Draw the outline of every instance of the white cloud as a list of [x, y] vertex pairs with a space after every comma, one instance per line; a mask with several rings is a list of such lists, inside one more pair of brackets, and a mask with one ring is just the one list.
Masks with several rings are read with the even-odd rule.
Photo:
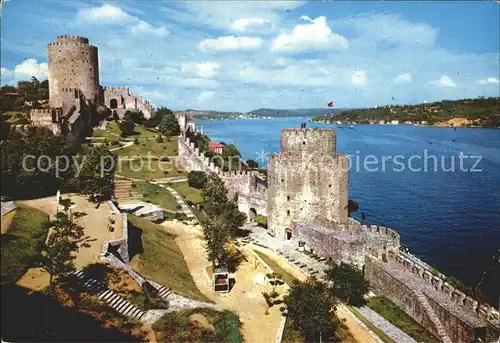
[[483, 79], [478, 81], [479, 83], [483, 85], [490, 84], [499, 84], [500, 82], [500, 80], [494, 77], [488, 77], [487, 79]]
[[110, 23], [111, 22], [123, 22], [134, 18], [120, 8], [116, 6], [108, 4], [105, 4], [99, 7], [93, 7], [83, 8], [79, 9], [76, 16], [77, 20], [88, 22]]
[[291, 33], [282, 33], [272, 41], [272, 51], [294, 52], [318, 50], [340, 49], [341, 50], [347, 49], [349, 45], [348, 41], [342, 36], [336, 33], [332, 32], [331, 28], [327, 25], [326, 17], [322, 16], [312, 19], [306, 16], [303, 16], [299, 19], [311, 22], [308, 24], [299, 24], [294, 27]]
[[136, 35], [145, 35], [160, 36], [164, 36], [168, 34], [169, 33], [168, 29], [164, 26], [161, 26], [157, 28], [154, 28], [153, 26], [146, 22], [141, 20], [139, 23], [131, 28], [133, 34]]
[[227, 36], [223, 36], [216, 39], [207, 39], [201, 42], [199, 46], [200, 50], [205, 52], [209, 51], [212, 52], [225, 51], [248, 50], [254, 50], [259, 49], [262, 43], [261, 38], [251, 37], [243, 37]]
[[231, 27], [234, 31], [241, 32], [270, 28], [271, 27], [271, 23], [267, 20], [262, 18], [242, 18], [237, 20], [236, 20], [232, 23]]
[[365, 71], [357, 71], [353, 73], [351, 77], [351, 81], [353, 85], [362, 87], [366, 86], [367, 82], [367, 79]]
[[407, 73], [405, 73], [403, 74], [398, 75], [391, 81], [395, 84], [400, 84], [409, 83], [412, 81], [411, 74]]
[[438, 87], [445, 88], [455, 88], [457, 87], [455, 83], [451, 78], [446, 75], [442, 75], [439, 80], [438, 80], [434, 82]]
[[3, 67], [1, 68], [2, 84], [14, 83], [21, 80], [28, 80], [33, 76], [40, 80], [48, 79], [48, 63], [40, 63], [35, 59], [27, 59], [20, 64], [16, 66], [13, 71]]
[[194, 63], [184, 64], [180, 70], [187, 75], [195, 76], [196, 77], [211, 78], [215, 76], [219, 71], [220, 67], [218, 63], [210, 62], [203, 62], [199, 63]]

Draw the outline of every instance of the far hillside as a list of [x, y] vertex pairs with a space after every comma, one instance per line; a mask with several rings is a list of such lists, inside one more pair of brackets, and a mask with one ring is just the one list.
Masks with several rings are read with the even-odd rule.
[[306, 117], [322, 115], [336, 115], [342, 113], [345, 109], [319, 108], [305, 109], [279, 109], [262, 108], [255, 110], [248, 112], [248, 114], [251, 114], [266, 117]]
[[475, 99], [445, 100], [437, 102], [412, 105], [390, 105], [372, 108], [347, 110], [337, 116], [327, 115], [320, 116], [310, 119], [315, 122], [334, 123], [338, 121], [344, 123], [377, 123], [382, 120], [386, 122], [396, 120], [400, 123], [409, 122], [416, 124], [424, 123], [429, 125], [456, 126], [500, 127], [500, 97], [494, 97], [487, 98], [480, 97]]

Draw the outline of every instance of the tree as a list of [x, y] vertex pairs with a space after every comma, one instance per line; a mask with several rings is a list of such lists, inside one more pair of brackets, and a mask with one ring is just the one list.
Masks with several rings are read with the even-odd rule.
[[134, 121], [129, 117], [118, 123], [118, 126], [121, 132], [121, 137], [126, 137], [133, 134], [134, 133], [135, 125]]
[[333, 295], [351, 305], [359, 306], [363, 304], [364, 300], [363, 296], [369, 291], [369, 282], [365, 279], [361, 270], [355, 266], [343, 262], [339, 265], [333, 265], [326, 273], [327, 277], [333, 284]]
[[174, 113], [169, 109], [165, 107], [159, 107], [161, 108], [157, 109], [153, 117], [147, 120], [143, 120], [143, 125], [147, 127], [157, 127], [161, 123], [162, 119], [165, 115], [173, 115]]
[[246, 163], [248, 167], [248, 168], [253, 169], [257, 169], [259, 168], [259, 164], [254, 160], [252, 159], [248, 159], [246, 162]]
[[307, 342], [330, 341], [339, 323], [339, 321], [335, 314], [335, 307], [336, 303], [329, 290], [326, 284], [311, 278], [304, 282], [294, 281], [287, 296], [285, 296], [284, 301], [287, 315], [294, 325], [302, 334]]
[[187, 181], [189, 186], [194, 188], [201, 189], [202, 189], [206, 181], [207, 177], [205, 172], [201, 171], [190, 171], [188, 174]]
[[233, 144], [228, 144], [230, 145], [226, 145], [223, 149], [223, 153], [222, 154], [225, 159], [230, 159], [236, 157], [239, 159], [241, 156], [241, 154], [237, 147]]
[[128, 110], [127, 110], [124, 115], [124, 120], [130, 119], [131, 120], [135, 123], [137, 124], [141, 124], [144, 120], [144, 116], [141, 110], [132, 110], [134, 111]]
[[93, 196], [97, 194], [101, 195], [104, 199], [109, 199], [113, 193], [114, 172], [116, 167], [117, 157], [103, 146], [91, 146], [84, 149], [82, 153], [77, 156], [78, 165], [81, 166], [81, 170], [76, 172], [76, 185], [77, 183], [79, 193]]
[[165, 114], [162, 118], [161, 123], [160, 121], [159, 128], [160, 132], [167, 136], [167, 141], [169, 136], [176, 136], [180, 134], [180, 127], [177, 119], [174, 114]]
[[47, 271], [50, 275], [49, 282], [49, 286], [52, 286], [54, 278], [74, 270], [74, 266], [73, 262], [75, 258], [75, 252], [78, 251], [78, 243], [81, 242], [84, 235], [82, 227], [70, 222], [66, 214], [58, 212], [55, 219], [51, 224], [53, 225], [43, 249], [38, 265]]
[[225, 204], [228, 202], [228, 193], [223, 182], [215, 173], [208, 174], [208, 176], [202, 190], [203, 208], [206, 214], [210, 217], [217, 217], [223, 215], [226, 208]]
[[63, 136], [54, 136], [48, 128], [31, 127], [24, 131], [12, 130], [9, 140], [0, 145], [1, 177], [2, 194], [23, 197], [34, 197], [54, 194], [60, 188], [69, 187], [74, 174], [73, 163], [73, 158], [81, 148], [80, 143], [71, 141]]
[[207, 254], [208, 260], [212, 262], [215, 265], [223, 265], [228, 253], [227, 245], [229, 241], [229, 235], [227, 231], [223, 226], [218, 223], [206, 222], [208, 223], [204, 223], [203, 229], [205, 240], [205, 246]]

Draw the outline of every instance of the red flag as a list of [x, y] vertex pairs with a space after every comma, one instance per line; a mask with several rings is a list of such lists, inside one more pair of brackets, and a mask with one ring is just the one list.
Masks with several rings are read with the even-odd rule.
[[332, 100], [330, 103], [329, 101], [328, 105], [327, 103], [328, 107], [333, 107], [333, 103], [334, 104]]

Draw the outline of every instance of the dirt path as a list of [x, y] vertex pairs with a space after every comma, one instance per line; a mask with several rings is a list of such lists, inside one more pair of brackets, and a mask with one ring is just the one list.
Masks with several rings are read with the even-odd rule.
[[[377, 343], [377, 341], [369, 334], [367, 330], [359, 325], [354, 319], [352, 314], [346, 309], [344, 305], [339, 305], [337, 309], [336, 313], [338, 317], [345, 320], [344, 324], [345, 324], [353, 336], [358, 342], [363, 343]], [[291, 274], [298, 279], [302, 281], [306, 280], [307, 276], [299, 269], [292, 265], [285, 259], [281, 256], [272, 251], [253, 244], [249, 244], [252, 249], [260, 251], [264, 253], [274, 260], [279, 266]]]
[[[253, 343], [259, 343], [274, 342], [281, 319], [281, 313], [278, 306], [271, 307], [268, 315], [265, 315], [266, 304], [261, 292], [271, 292], [271, 286], [259, 283], [269, 271], [259, 263], [255, 266], [255, 260], [246, 248], [241, 249], [246, 256], [248, 261], [242, 262], [234, 276], [236, 282], [231, 292], [216, 295], [212, 292], [210, 284], [205, 275], [204, 270], [209, 263], [206, 258], [202, 233], [199, 226], [185, 225], [181, 223], [167, 222], [163, 224], [169, 232], [175, 233], [179, 236], [176, 240], [183, 254], [195, 282], [200, 291], [222, 308], [233, 311], [238, 314], [243, 324], [242, 333], [246, 342]], [[286, 287], [281, 286], [276, 290], [281, 294], [288, 292]]]

